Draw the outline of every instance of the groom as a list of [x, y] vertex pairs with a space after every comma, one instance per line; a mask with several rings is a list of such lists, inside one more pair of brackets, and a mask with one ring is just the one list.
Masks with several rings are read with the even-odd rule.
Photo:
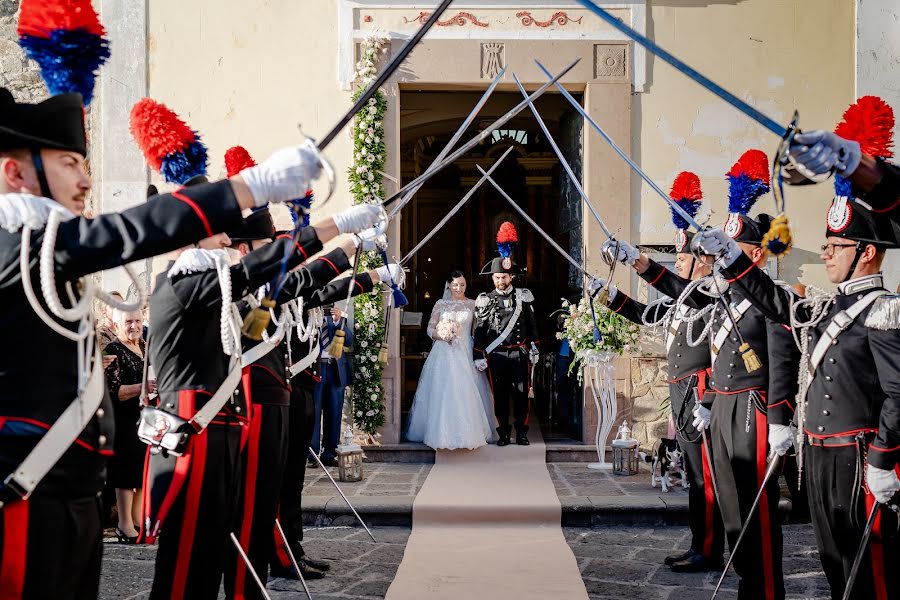
[[498, 447], [510, 444], [509, 406], [512, 399], [516, 433], [516, 444], [529, 445], [527, 437], [528, 400], [530, 364], [538, 360], [536, 320], [532, 304], [535, 296], [526, 288], [513, 288], [513, 279], [523, 271], [511, 260], [512, 251], [517, 241], [517, 234], [513, 224], [504, 222], [496, 236], [500, 257], [495, 258], [482, 269], [481, 275], [492, 275], [495, 290], [479, 295], [476, 301], [475, 312], [476, 323], [474, 335], [473, 356], [477, 368], [482, 371], [487, 370], [492, 386], [499, 434]]

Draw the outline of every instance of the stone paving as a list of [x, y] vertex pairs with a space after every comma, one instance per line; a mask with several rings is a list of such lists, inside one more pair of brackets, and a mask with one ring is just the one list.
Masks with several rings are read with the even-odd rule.
[[[360, 482], [339, 482], [342, 491], [349, 497], [406, 496], [415, 496], [421, 488], [433, 465], [427, 464], [379, 463], [363, 463], [364, 479]], [[307, 468], [304, 489], [305, 498], [320, 497], [333, 497], [336, 493], [335, 488], [320, 468]], [[328, 471], [336, 481], [338, 477], [338, 468], [330, 467]]]
[[[687, 546], [689, 530], [682, 526], [654, 527], [630, 526], [586, 528], [564, 528], [564, 534], [578, 562], [590, 600], [698, 600], [710, 598], [719, 573], [676, 574], [661, 564], [663, 557]], [[310, 556], [331, 561], [332, 570], [326, 579], [309, 582], [311, 592], [317, 600], [367, 600], [384, 597], [401, 561], [410, 530], [406, 528], [372, 528], [379, 544], [374, 544], [360, 528], [350, 527], [308, 528], [305, 547]], [[155, 548], [108, 544], [105, 548], [103, 575], [100, 600], [146, 599], [151, 582]], [[830, 595], [816, 555], [812, 529], [807, 525], [786, 526], [784, 547], [787, 597], [791, 600], [826, 600]], [[269, 595], [275, 600], [304, 597], [299, 582], [275, 579], [268, 584]], [[729, 574], [719, 597], [725, 600], [735, 600], [736, 578]], [[503, 597], [501, 589], [486, 590], [485, 597]]]

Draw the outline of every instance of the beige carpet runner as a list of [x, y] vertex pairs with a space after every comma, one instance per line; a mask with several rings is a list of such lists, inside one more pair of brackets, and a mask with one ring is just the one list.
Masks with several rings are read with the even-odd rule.
[[501, 449], [491, 444], [476, 450], [437, 451], [435, 464], [413, 505], [413, 529], [397, 574], [385, 597], [390, 600], [450, 599], [475, 600], [483, 598], [519, 600], [557, 598], [571, 600], [588, 599], [574, 555], [567, 545], [560, 527], [561, 506], [545, 465], [545, 447], [539, 432], [533, 430], [529, 447], [513, 445]]

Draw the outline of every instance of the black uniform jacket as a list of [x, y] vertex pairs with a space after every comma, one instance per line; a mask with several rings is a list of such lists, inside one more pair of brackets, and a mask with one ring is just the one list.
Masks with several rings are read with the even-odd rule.
[[[277, 299], [278, 304], [286, 302], [298, 297], [304, 299], [304, 309], [313, 309], [329, 303], [346, 299], [351, 281], [351, 276], [332, 281], [337, 276], [351, 267], [344, 250], [337, 249], [310, 262], [305, 268], [313, 277], [316, 282], [312, 285], [304, 285], [304, 280], [295, 273], [290, 274]], [[289, 405], [290, 376], [287, 349], [288, 339], [283, 339], [278, 346], [248, 367], [254, 396], [253, 402], [267, 404]], [[371, 291], [373, 287], [371, 277], [366, 273], [358, 275], [354, 283], [353, 296]], [[244, 337], [242, 340], [245, 351], [259, 343]], [[271, 322], [268, 331], [269, 335], [274, 334], [276, 327]], [[297, 337], [293, 331], [287, 331], [284, 338]], [[292, 360], [301, 360], [303, 356], [293, 355]], [[242, 306], [242, 314], [249, 310], [249, 306]], [[291, 349], [305, 346], [301, 344]], [[304, 353], [307, 348], [303, 348], [300, 353]]]
[[[36, 314], [25, 296], [20, 269], [21, 231], [13, 233], [0, 228], [0, 304], [3, 308], [0, 336], [7, 344], [0, 363], [0, 482], [21, 463], [44, 433], [76, 397], [77, 367], [76, 344], [53, 331]], [[241, 223], [241, 213], [229, 182], [220, 182], [155, 196], [146, 203], [117, 214], [100, 215], [90, 219], [78, 217], [60, 224], [56, 241], [55, 268], [58, 295], [66, 303], [65, 283], [74, 284], [78, 277], [170, 251]], [[36, 491], [68, 497], [91, 496], [102, 488], [106, 456], [111, 455], [113, 430], [112, 408], [108, 398], [73, 446], [44, 478]], [[48, 314], [40, 288], [38, 260], [44, 233], [40, 230], [32, 232], [29, 258], [31, 279], [37, 297]]]
[[[688, 323], [682, 319], [677, 318], [672, 321], [666, 334], [667, 358], [669, 373], [669, 382], [674, 383], [711, 367], [711, 358], [708, 344], [704, 342], [692, 347], [687, 340]], [[616, 294], [609, 303], [610, 309], [635, 323], [643, 326], [643, 315], [646, 310], [647, 306], [618, 290]], [[673, 310], [671, 304], [657, 305], [654, 314], [648, 315], [652, 321], [658, 321], [666, 310]], [[702, 319], [694, 323], [692, 336], [698, 336], [705, 323]], [[695, 310], [686, 307], [686, 310]]]
[[[168, 276], [167, 272], [160, 275], [150, 302], [151, 335], [149, 344], [151, 362], [156, 370], [160, 407], [187, 419], [213, 395], [227, 375], [231, 359], [222, 350], [220, 334], [220, 314], [222, 299], [217, 270], [212, 270]], [[231, 267], [232, 296], [228, 301], [236, 301], [270, 280], [279, 272], [289, 239], [279, 239], [248, 254], [237, 264]], [[313, 228], [305, 228], [302, 233], [297, 247], [290, 255], [288, 268], [296, 267], [308, 256], [321, 250], [322, 246]], [[315, 285], [315, 277], [309, 270], [302, 268], [291, 276], [301, 288]], [[232, 404], [226, 406], [225, 413], [247, 414], [237, 389]], [[194, 406], [180, 406], [180, 402], [191, 402]]]
[[[769, 383], [768, 347], [774, 344], [793, 344], [790, 331], [769, 319], [755, 306], [750, 306], [738, 321], [738, 328], [744, 339], [760, 358], [763, 366], [751, 373], [747, 372], [740, 350], [741, 342], [736, 332], [732, 329], [719, 348], [713, 348], [712, 372], [708, 385], [709, 390], [718, 394], [733, 394], [751, 390], [767, 391]], [[661, 292], [677, 299], [691, 281], [680, 277], [651, 260], [649, 268], [640, 276]], [[685, 298], [685, 304], [699, 310], [717, 300], [696, 291]], [[728, 318], [721, 309], [716, 311], [714, 321], [708, 334], [711, 348], [718, 333]], [[740, 302], [741, 298], [731, 298], [733, 307]]]
[[853, 194], [871, 206], [874, 213], [880, 213], [888, 215], [894, 222], [900, 224], [900, 167], [877, 159], [883, 174], [882, 180], [871, 192], [865, 192], [853, 185]]
[[[852, 444], [852, 437], [859, 433], [878, 433], [868, 451], [868, 462], [880, 468], [892, 469], [900, 456], [900, 329], [879, 330], [866, 325], [867, 316], [878, 304], [873, 305], [864, 310], [848, 329], [841, 334], [826, 352], [815, 372], [808, 391], [805, 431], [810, 437], [836, 444]], [[726, 270], [733, 278], [733, 286], [740, 289], [771, 317], [782, 322], [789, 322], [792, 301], [796, 298], [791, 292], [777, 285], [742, 256]], [[810, 354], [836, 313], [847, 309], [869, 292], [880, 288], [880, 280], [875, 278], [860, 278], [840, 285], [837, 295], [827, 308], [825, 317], [807, 333]], [[804, 321], [810, 316], [801, 312], [797, 317]], [[899, 301], [893, 297], [889, 302]]]
[[[517, 290], [511, 287], [511, 292], [505, 295], [499, 294], [496, 290], [480, 295], [476, 301], [475, 314], [476, 321], [473, 340], [473, 356], [475, 360], [487, 358], [485, 351], [486, 347], [503, 332], [513, 315], [516, 307], [515, 296]], [[533, 296], [529, 290], [521, 288], [523, 297], [521, 313], [510, 333], [497, 348], [508, 348], [519, 347], [527, 350], [526, 346], [539, 341], [533, 305]]]

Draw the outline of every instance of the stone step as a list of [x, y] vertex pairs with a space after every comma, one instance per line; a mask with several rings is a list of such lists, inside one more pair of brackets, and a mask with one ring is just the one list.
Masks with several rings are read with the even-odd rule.
[[[434, 464], [435, 451], [424, 444], [411, 442], [398, 444], [388, 444], [376, 446], [364, 446], [365, 461], [376, 463], [399, 463]], [[546, 462], [597, 462], [596, 446], [566, 443], [546, 443]], [[607, 447], [606, 458], [611, 461], [611, 450]]]

